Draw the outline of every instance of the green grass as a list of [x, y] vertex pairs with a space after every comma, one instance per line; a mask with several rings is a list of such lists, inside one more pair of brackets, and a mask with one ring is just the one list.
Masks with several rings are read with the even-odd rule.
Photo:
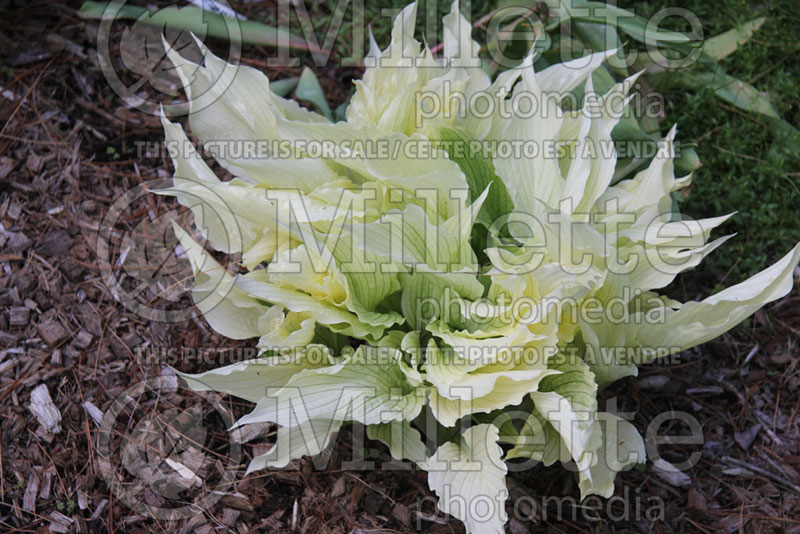
[[[681, 203], [681, 211], [696, 218], [715, 216], [738, 211], [736, 215], [716, 232], [720, 235], [734, 232], [738, 235], [709, 257], [694, 271], [683, 276], [683, 284], [689, 294], [700, 288], [706, 292], [713, 287], [738, 282], [764, 268], [784, 255], [800, 240], [800, 153], [797, 145], [771, 131], [758, 116], [735, 110], [715, 97], [710, 90], [702, 88], [696, 91], [678, 91], [665, 94], [668, 114], [662, 124], [665, 128], [677, 122], [679, 139], [686, 141], [700, 141], [697, 150], [703, 165], [695, 174], [689, 197]], [[680, 3], [700, 17], [706, 37], [716, 35], [737, 25], [760, 16], [766, 17], [766, 22], [748, 43], [720, 63], [727, 73], [769, 94], [773, 105], [783, 119], [796, 127], [800, 126], [800, 93], [797, 88], [800, 77], [800, 63], [794, 59], [800, 48], [800, 19], [796, 15], [796, 4], [786, 1], [757, 4], [743, 0], [721, 0], [713, 3], [699, 0]], [[644, 17], [676, 2], [666, 0], [657, 2], [643, 2], [628, 6]]]

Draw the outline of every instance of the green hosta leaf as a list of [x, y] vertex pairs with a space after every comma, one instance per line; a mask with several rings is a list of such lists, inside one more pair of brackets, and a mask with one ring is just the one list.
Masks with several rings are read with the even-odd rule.
[[340, 122], [346, 120], [346, 116], [349, 103], [345, 102], [336, 107], [334, 111], [334, 116], [335, 122]]
[[506, 460], [521, 458], [529, 458], [548, 466], [558, 461], [570, 461], [570, 455], [564, 446], [560, 435], [553, 425], [537, 411], [533, 411], [523, 424], [519, 432], [511, 429], [508, 425], [504, 425], [502, 432], [514, 447], [506, 454]]
[[701, 73], [681, 72], [675, 74], [683, 86], [701, 87], [710, 86], [718, 97], [745, 111], [757, 113], [775, 118], [780, 118], [767, 96], [748, 84], [730, 76], [717, 73]]
[[293, 91], [297, 86], [300, 80], [300, 77], [292, 77], [279, 80], [269, 81], [269, 88], [272, 93], [281, 97], [285, 97]]
[[612, 25], [638, 41], [649, 44], [683, 44], [692, 42], [692, 38], [686, 34], [667, 30], [647, 31], [648, 20], [629, 11], [612, 5], [598, 2], [574, 0], [548, 0], [547, 3], [551, 11], [558, 16], [560, 23], [564, 23], [570, 20], [578, 22]]
[[616, 124], [611, 133], [611, 137], [617, 146], [624, 145], [626, 158], [636, 158], [642, 161], [646, 161], [650, 159], [655, 152], [656, 146], [656, 141], [642, 129], [638, 122], [635, 118], [624, 118]]
[[717, 97], [748, 113], [756, 113], [762, 116], [771, 128], [776, 139], [789, 144], [796, 149], [800, 144], [800, 131], [792, 125], [781, 119], [771, 102], [768, 94], [759, 91], [754, 87], [721, 71], [711, 72], [679, 71], [674, 73], [670, 72], [653, 73], [649, 78], [660, 88], [680, 87], [685, 89], [694, 90], [704, 87], [709, 87]]
[[304, 100], [313, 104], [317, 111], [321, 113], [330, 120], [334, 120], [330, 108], [317, 78], [314, 72], [310, 68], [305, 67], [301, 75], [298, 83], [295, 89], [295, 94], [300, 100]]
[[[88, 19], [100, 19], [111, 14], [115, 19], [142, 20], [154, 26], [166, 26], [197, 34], [207, 33], [210, 37], [228, 40], [240, 40], [245, 43], [274, 47], [283, 46], [285, 42], [292, 48], [304, 50], [312, 50], [304, 39], [288, 32], [283, 28], [278, 28], [255, 21], [234, 19], [193, 6], [186, 6], [178, 9], [174, 7], [153, 11], [133, 5], [123, 5], [117, 10], [112, 3], [86, 1], [77, 12], [80, 17]], [[233, 32], [228, 30], [234, 28]]]
[[678, 157], [674, 161], [674, 165], [678, 175], [682, 176], [693, 172], [700, 168], [702, 164], [694, 147], [688, 146], [684, 146], [680, 148]]
[[[429, 487], [439, 496], [438, 507], [444, 512], [465, 521], [467, 534], [503, 534], [507, 515], [505, 511], [505, 502], [508, 496], [505, 481], [507, 468], [502, 459], [502, 450], [497, 443], [499, 437], [497, 428], [487, 423], [467, 428], [456, 442], [448, 442], [441, 446], [427, 462], [425, 468], [429, 471], [428, 478]], [[480, 512], [475, 514], [477, 508]]]
[[489, 187], [489, 193], [478, 214], [477, 221], [488, 226], [497, 218], [510, 212], [513, 208], [513, 203], [502, 181], [497, 177], [491, 160], [484, 157], [480, 153], [470, 156], [471, 144], [476, 140], [466, 132], [451, 128], [442, 128], [438, 131], [445, 148], [452, 147], [448, 152], [450, 159], [457, 164], [466, 177], [469, 188], [469, 202], [475, 202], [484, 191]]
[[[580, 40], [596, 52], [622, 48], [622, 42], [615, 27], [608, 25], [578, 22], [574, 22], [573, 27]], [[617, 73], [626, 77], [629, 75], [624, 61], [618, 60], [614, 55], [608, 58], [608, 65]]]
[[703, 45], [703, 52], [710, 57], [716, 60], [720, 60], [732, 54], [742, 45], [746, 43], [751, 39], [753, 34], [763, 25], [766, 20], [763, 16], [758, 18], [751, 20], [717, 36], [707, 39]]
[[616, 49], [592, 53], [586, 56], [579, 57], [563, 63], [559, 63], [546, 68], [536, 74], [536, 81], [545, 93], [564, 95], [583, 86], [584, 82], [589, 78], [598, 76], [607, 82], [598, 86], [596, 90], [600, 93], [604, 93], [615, 83], [610, 75], [601, 65], [616, 53]]

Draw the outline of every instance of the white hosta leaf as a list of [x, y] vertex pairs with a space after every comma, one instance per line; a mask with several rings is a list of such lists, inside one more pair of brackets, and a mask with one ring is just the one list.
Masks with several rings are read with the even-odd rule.
[[219, 179], [203, 160], [187, 137], [181, 124], [169, 121], [162, 109], [161, 120], [165, 135], [165, 141], [175, 169], [175, 176], [176, 180], [185, 179], [192, 179], [213, 184], [219, 183]]
[[616, 54], [617, 48], [606, 51], [597, 52], [587, 56], [550, 66], [535, 74], [539, 85], [544, 92], [557, 94], [562, 96], [571, 91], [581, 83], [590, 78], [591, 73], [595, 70], [609, 57]]
[[[622, 181], [611, 187], [606, 188], [597, 201], [597, 209], [604, 210], [612, 198], [618, 199], [618, 213], [632, 213], [639, 216], [655, 207], [655, 215], [662, 216], [671, 213], [672, 202], [669, 194], [686, 183], [675, 179], [673, 161], [675, 152], [673, 144], [677, 129], [673, 126], [666, 137], [660, 141], [658, 151], [646, 169], [639, 172], [631, 179]], [[652, 220], [645, 220], [644, 225], [648, 224]], [[604, 218], [601, 213], [601, 220]]]
[[[629, 345], [633, 346], [648, 347], [674, 347], [673, 352], [684, 350], [706, 342], [723, 334], [754, 313], [764, 305], [788, 294], [793, 285], [793, 271], [800, 261], [800, 243], [794, 249], [775, 264], [741, 283], [726, 289], [702, 301], [685, 303], [678, 311], [667, 310], [667, 317], [663, 324], [651, 324], [627, 325]], [[652, 360], [655, 356], [652, 351], [645, 350], [640, 358], [635, 359], [640, 364]]]
[[197, 374], [175, 372], [186, 381], [189, 387], [195, 391], [218, 391], [238, 397], [254, 403], [259, 401], [267, 395], [268, 388], [279, 388], [285, 386], [290, 379], [302, 371], [330, 365], [331, 359], [326, 346], [316, 345], [294, 355], [269, 356], [234, 364]]
[[308, 346], [311, 342], [315, 333], [315, 321], [310, 313], [285, 312], [280, 306], [272, 306], [260, 319], [259, 328], [261, 332], [257, 347], [263, 351], [270, 351], [283, 352]]
[[338, 241], [333, 252], [336, 263], [335, 268], [343, 275], [346, 288], [347, 297], [344, 303], [347, 308], [354, 312], [365, 322], [371, 322], [371, 317], [386, 315], [387, 321], [378, 323], [388, 325], [402, 322], [402, 317], [393, 313], [379, 314], [375, 311], [383, 299], [399, 290], [401, 286], [397, 274], [386, 271], [380, 263], [380, 259], [373, 253], [359, 249], [353, 240], [344, 238]]
[[393, 421], [392, 422], [372, 425], [367, 426], [367, 437], [382, 442], [388, 446], [392, 457], [397, 460], [408, 460], [419, 465], [423, 465], [427, 458], [427, 453], [425, 445], [418, 430], [413, 427], [409, 421]]
[[243, 237], [241, 225], [233, 212], [233, 208], [221, 197], [212, 193], [221, 183], [215, 174], [205, 163], [190, 142], [180, 124], [171, 122], [162, 114], [162, 123], [165, 133], [165, 142], [169, 148], [174, 170], [173, 187], [169, 194], [175, 195], [179, 202], [192, 210], [197, 228], [202, 232], [214, 249], [229, 253], [241, 252], [245, 239], [252, 240], [256, 235], [248, 227], [243, 230], [248, 234]]
[[502, 450], [497, 443], [499, 439], [498, 430], [494, 425], [480, 424], [469, 428], [458, 438], [458, 442], [448, 442], [441, 446], [428, 461], [426, 465], [429, 486], [439, 497], [438, 507], [444, 512], [464, 521], [467, 534], [503, 534], [506, 521], [505, 502], [508, 496], [505, 481], [507, 468], [502, 459]]
[[287, 466], [290, 462], [303, 456], [315, 456], [327, 448], [333, 436], [338, 432], [342, 425], [342, 421], [325, 419], [312, 419], [293, 426], [278, 428], [275, 445], [265, 454], [254, 457], [247, 469], [246, 475], [258, 470], [269, 468], [282, 468]]
[[358, 127], [368, 126], [377, 127], [384, 131], [409, 132], [413, 124], [415, 99], [420, 73], [413, 63], [419, 56], [420, 44], [413, 38], [417, 7], [415, 2], [405, 7], [395, 19], [391, 34], [391, 42], [388, 48], [382, 52], [378, 52], [377, 45], [370, 45], [370, 58], [376, 58], [367, 63], [367, 69], [362, 80], [355, 82], [356, 91], [347, 110], [347, 119], [349, 124]]
[[312, 315], [317, 323], [326, 326], [335, 332], [363, 339], [379, 339], [387, 327], [397, 322], [399, 316], [386, 314], [376, 314], [371, 322], [362, 321], [358, 316], [350, 311], [325, 302], [321, 302], [313, 296], [293, 289], [289, 289], [269, 282], [265, 271], [259, 270], [237, 278], [237, 285], [252, 296], [274, 304], [278, 304], [291, 311], [298, 313], [308, 313]]
[[[599, 97], [600, 103], [600, 119], [604, 121], [609, 131], [613, 130], [617, 123], [625, 116], [624, 112], [633, 97], [628, 95], [638, 77], [645, 71], [641, 71], [612, 86], [604, 95]], [[581, 110], [565, 111], [565, 116], [559, 132], [559, 139], [566, 141], [574, 140], [579, 134], [585, 111]]]
[[369, 425], [398, 420], [411, 420], [419, 414], [425, 402], [424, 391], [411, 386], [398, 366], [393, 350], [362, 346], [354, 354], [331, 366], [303, 370], [290, 378], [282, 389], [270, 392], [258, 402], [254, 410], [237, 421], [236, 426], [260, 422], [272, 422], [288, 427], [294, 419], [299, 424], [309, 420], [350, 420]]
[[[165, 41], [167, 55], [174, 65], [184, 87], [190, 107], [190, 123], [193, 133], [203, 142], [226, 140], [276, 139], [276, 117], [270, 101], [269, 79], [262, 73], [253, 68], [227, 63], [216, 56], [199, 42], [205, 65], [198, 65], [184, 58]], [[236, 164], [231, 159], [223, 158], [223, 162]]]
[[[372, 158], [367, 160], [366, 164], [370, 174], [393, 188], [405, 190], [407, 195], [419, 197], [424, 195], [420, 200], [426, 211], [435, 220], [444, 220], [455, 214], [464, 206], [467, 196], [468, 187], [466, 178], [456, 163], [450, 160], [444, 152], [435, 148], [429, 140], [420, 134], [414, 134], [410, 136], [394, 133], [379, 140], [387, 144], [391, 158]], [[420, 156], [416, 156], [414, 150], [419, 150]]]
[[620, 275], [611, 272], [606, 279], [606, 285], [614, 284], [612, 279], [616, 277], [622, 278], [618, 285], [622, 291], [627, 288], [628, 293], [638, 290], [660, 289], [670, 284], [680, 273], [691, 269], [698, 265], [703, 259], [733, 236], [729, 234], [704, 245], [690, 248], [670, 245], [659, 245], [656, 252], [648, 251], [639, 244], [625, 251], [632, 252], [635, 264], [629, 273]]
[[335, 244], [328, 246], [331, 236], [326, 236], [324, 245], [316, 239], [318, 235], [305, 227], [306, 244], [279, 252], [267, 268], [269, 281], [276, 285], [306, 293], [320, 302], [351, 311], [362, 321], [373, 326], [390, 326], [402, 322], [402, 317], [394, 312], [378, 313], [375, 309], [383, 299], [401, 288], [396, 274], [386, 271], [372, 252], [352, 246], [354, 240], [339, 233], [334, 237]]
[[591, 459], [592, 448], [591, 441], [594, 418], [595, 414], [571, 404], [568, 399], [557, 393], [536, 391], [530, 394], [534, 402], [536, 411], [558, 432], [565, 449], [580, 469], [588, 468], [588, 463]]
[[262, 187], [274, 189], [296, 189], [302, 193], [309, 193], [318, 188], [334, 182], [338, 178], [338, 174], [322, 158], [307, 158], [300, 160], [275, 157], [273, 158], [261, 158], [258, 162], [258, 168], [260, 172], [251, 172], [242, 177], [250, 180]]
[[453, 427], [461, 417], [475, 413], [489, 413], [495, 410], [520, 403], [528, 393], [537, 389], [542, 379], [558, 372], [554, 370], [543, 370], [541, 371], [509, 371], [499, 372], [496, 376], [476, 377], [478, 388], [483, 389], [480, 382], [484, 381], [493, 385], [489, 394], [478, 397], [473, 397], [473, 388], [469, 386], [444, 386], [440, 389], [431, 388], [429, 404], [434, 415], [441, 424], [447, 427]]
[[532, 332], [526, 324], [520, 324], [501, 332], [493, 333], [482, 333], [452, 332], [439, 321], [428, 326], [428, 330], [449, 346], [440, 349], [431, 341], [428, 347], [427, 359], [424, 368], [428, 379], [439, 391], [440, 396], [450, 399], [474, 399], [485, 396], [495, 389], [496, 382], [502, 377], [516, 381], [532, 381], [541, 378], [542, 372], [547, 370], [547, 357], [553, 353], [545, 349], [554, 340], [549, 336]]
[[192, 294], [194, 302], [212, 328], [224, 336], [236, 339], [245, 339], [260, 336], [259, 318], [270, 308], [248, 294], [238, 286], [236, 278], [230, 274], [177, 224], [173, 224], [174, 230], [191, 264], [195, 279]]
[[800, 260], [800, 243], [777, 263], [743, 282], [722, 291], [702, 301], [693, 301], [676, 306], [674, 302], [663, 300], [656, 307], [626, 317], [622, 320], [609, 321], [608, 314], [602, 314], [602, 323], [589, 325], [582, 321], [581, 328], [586, 346], [586, 360], [599, 383], [603, 386], [620, 378], [637, 374], [637, 366], [690, 348], [716, 338], [734, 327], [766, 304], [784, 296], [791, 290], [793, 283], [793, 271]]
[[560, 374], [545, 378], [540, 386], [540, 393], [552, 392], [568, 400], [573, 410], [587, 413], [591, 419], [597, 409], [597, 385], [594, 376], [586, 363], [574, 354], [560, 353], [548, 362], [550, 368], [558, 370]]
[[[488, 191], [484, 191], [472, 204], [461, 202], [458, 211], [445, 221], [431, 221], [423, 208], [415, 204], [408, 204], [402, 210], [393, 210], [382, 215], [379, 221], [354, 224], [343, 237], [351, 241], [368, 256], [376, 256], [373, 260], [384, 273], [408, 273], [414, 271], [426, 279], [415, 281], [443, 289], [449, 285], [455, 293], [470, 298], [477, 298], [483, 290], [475, 275], [478, 270], [477, 258], [469, 242], [472, 226]], [[431, 296], [437, 296], [442, 290]]]
[[[530, 146], [539, 149], [535, 157], [495, 157], [494, 163], [497, 174], [503, 181], [514, 203], [515, 209], [527, 214], [540, 215], [536, 199], [553, 208], [557, 207], [564, 188], [564, 181], [556, 160], [548, 155], [546, 149], [557, 137], [561, 122], [557, 99], [545, 94], [539, 85], [532, 67], [532, 56], [528, 55], [523, 62], [522, 71], [522, 81], [514, 91], [528, 91], [537, 103], [535, 111], [516, 109], [512, 109], [511, 117], [505, 120], [505, 128], [500, 132], [502, 141], [522, 140]], [[522, 99], [518, 99], [521, 105]]]
[[615, 381], [628, 376], [635, 376], [639, 373], [637, 366], [629, 361], [621, 352], [620, 348], [624, 350], [626, 346], [625, 329], [620, 325], [590, 325], [579, 319], [581, 331], [586, 347], [584, 355], [584, 359], [594, 375], [599, 387], [604, 387]]
[[207, 236], [212, 247], [223, 252], [243, 252], [243, 265], [251, 268], [270, 258], [276, 249], [292, 240], [291, 232], [277, 225], [276, 205], [266, 199], [263, 191], [235, 178], [232, 182], [221, 182], [217, 184], [203, 184], [188, 180], [175, 180], [173, 187], [159, 190], [158, 194], [175, 196], [182, 204], [191, 206], [199, 229]]
[[460, 13], [459, 0], [453, 0], [450, 13], [443, 18], [444, 27], [443, 32], [444, 51], [443, 56], [449, 60], [449, 64], [454, 67], [480, 67], [480, 60], [478, 53], [481, 46], [471, 38], [472, 26], [468, 20]]
[[568, 462], [571, 457], [555, 427], [536, 411], [529, 415], [518, 433], [510, 432], [506, 438], [512, 443], [513, 447], [506, 455], [505, 460], [519, 458], [529, 458], [542, 463], [548, 467], [557, 461]]
[[[538, 417], [530, 418], [522, 430], [513, 450], [509, 453], [511, 457], [527, 456], [543, 462], [547, 465], [557, 460], [574, 459], [578, 469], [587, 470], [597, 445], [597, 440], [592, 441], [597, 409], [597, 386], [595, 378], [587, 364], [576, 355], [561, 353], [551, 360], [550, 366], [560, 374], [548, 376], [539, 384], [539, 390], [530, 394]], [[553, 434], [558, 436], [557, 443], [552, 443]]]
[[596, 415], [597, 420], [593, 430], [599, 440], [600, 445], [595, 454], [593, 463], [588, 469], [579, 472], [579, 484], [582, 499], [593, 494], [608, 498], [614, 494], [614, 480], [617, 473], [637, 464], [645, 463], [646, 454], [644, 441], [636, 428], [629, 422], [613, 414], [599, 411]]
[[575, 156], [567, 175], [562, 198], [571, 198], [570, 203], [580, 218], [586, 220], [590, 210], [609, 185], [613, 177], [617, 156], [612, 144], [611, 131], [606, 122], [595, 118], [601, 108], [593, 89], [591, 78], [586, 81], [586, 97], [584, 122], [581, 126], [581, 133], [574, 148]]

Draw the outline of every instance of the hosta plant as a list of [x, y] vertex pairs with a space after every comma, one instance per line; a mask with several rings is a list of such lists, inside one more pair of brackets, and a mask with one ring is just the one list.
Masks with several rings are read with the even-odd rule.
[[[192, 133], [233, 178], [223, 182], [189, 142], [181, 125], [162, 118], [175, 169], [173, 186], [161, 191], [193, 209], [198, 233], [237, 268], [223, 268], [185, 229], [175, 230], [195, 273], [193, 298], [210, 325], [224, 337], [255, 340], [261, 357], [198, 374], [180, 374], [193, 389], [225, 392], [256, 404], [235, 426], [273, 422], [279, 427], [273, 449], [253, 459], [247, 471], [284, 467], [297, 458], [320, 453], [344, 424], [363, 424], [369, 437], [386, 443], [392, 456], [426, 471], [440, 508], [464, 521], [468, 532], [503, 532], [508, 461], [573, 462], [582, 495], [612, 496], [616, 472], [646, 461], [643, 440], [631, 421], [598, 409], [598, 390], [637, 371], [638, 366], [714, 339], [790, 289], [800, 246], [757, 276], [698, 302], [679, 303], [656, 293], [723, 243], [725, 237], [708, 242], [710, 232], [728, 217], [688, 221], [673, 214], [671, 194], [689, 185], [691, 176], [676, 177], [673, 167], [675, 127], [661, 140], [659, 153], [639, 172], [615, 182], [617, 155], [610, 133], [625, 114], [636, 75], [621, 80], [600, 95], [593, 90], [591, 74], [614, 50], [534, 71], [534, 50], [515, 67], [492, 78], [482, 69], [469, 24], [455, 4], [444, 20], [444, 47], [440, 58], [413, 38], [416, 5], [407, 6], [396, 18], [388, 48], [382, 51], [372, 39], [364, 78], [357, 83], [344, 121], [334, 123], [270, 92], [268, 78], [254, 69], [229, 65], [207, 52], [201, 66], [168, 49], [193, 108], [188, 120]], [[583, 96], [579, 107], [563, 108], [560, 102], [578, 88]], [[266, 147], [254, 152], [234, 146]]]

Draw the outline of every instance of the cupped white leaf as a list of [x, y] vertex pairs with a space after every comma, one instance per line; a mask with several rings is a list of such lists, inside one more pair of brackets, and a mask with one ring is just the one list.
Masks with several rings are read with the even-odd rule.
[[[548, 362], [550, 368], [558, 370], [560, 374], [546, 377], [539, 386], [539, 391], [531, 393], [536, 410], [556, 426], [576, 462], [580, 462], [582, 453], [589, 447], [585, 421], [592, 421], [597, 411], [597, 393], [598, 389], [595, 378], [588, 365], [574, 353], [560, 353]], [[547, 413], [547, 410], [555, 407], [559, 410]], [[568, 406], [563, 406], [562, 399], [568, 402]]]
[[342, 425], [341, 420], [321, 419], [306, 420], [294, 426], [286, 426], [278, 429], [276, 435], [276, 441], [272, 448], [264, 454], [254, 457], [247, 468], [246, 475], [258, 470], [269, 468], [282, 468], [287, 466], [290, 462], [303, 456], [314, 456], [324, 451], [330, 443], [334, 435], [338, 432]]
[[522, 370], [518, 371], [502, 371], [493, 375], [472, 377], [480, 390], [485, 383], [491, 384], [491, 391], [484, 395], [477, 397], [473, 396], [473, 386], [469, 385], [465, 386], [451, 385], [431, 389], [429, 395], [429, 404], [434, 415], [441, 424], [447, 427], [452, 427], [464, 416], [476, 413], [489, 413], [495, 410], [518, 404], [532, 391], [536, 391], [543, 378], [559, 372], [555, 370]]
[[256, 346], [263, 351], [271, 351], [280, 353], [308, 346], [311, 342], [315, 333], [315, 322], [311, 313], [304, 313], [286, 312], [279, 306], [272, 306], [260, 319], [259, 329], [262, 333]]
[[413, 427], [409, 421], [393, 421], [388, 423], [376, 424], [367, 426], [367, 437], [380, 441], [388, 446], [392, 457], [397, 460], [408, 460], [418, 465], [423, 466], [428, 457], [426, 447], [418, 430]]
[[629, 422], [613, 414], [599, 411], [596, 415], [597, 420], [593, 431], [597, 436], [599, 447], [594, 455], [593, 463], [588, 469], [579, 472], [579, 484], [582, 499], [594, 494], [599, 495], [605, 498], [610, 498], [614, 492], [614, 481], [617, 473], [629, 468], [634, 465], [644, 463], [646, 459], [646, 453], [644, 441], [636, 428]]
[[439, 497], [438, 506], [440, 510], [464, 521], [468, 534], [503, 534], [506, 521], [505, 502], [508, 496], [505, 481], [507, 467], [502, 459], [503, 451], [497, 443], [499, 439], [498, 430], [494, 425], [482, 424], [467, 428], [456, 441], [443, 444], [426, 463], [425, 468], [428, 472], [428, 485]]

